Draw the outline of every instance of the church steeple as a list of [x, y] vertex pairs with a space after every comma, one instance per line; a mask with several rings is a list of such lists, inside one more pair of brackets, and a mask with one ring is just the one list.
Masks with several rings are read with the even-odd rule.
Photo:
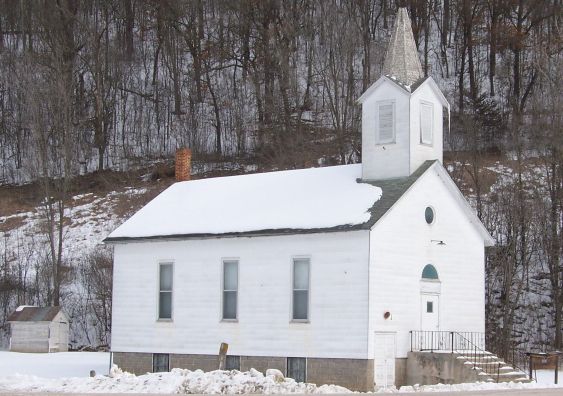
[[442, 161], [443, 153], [443, 119], [444, 109], [449, 112], [449, 104], [432, 78], [424, 76], [416, 47], [408, 14], [405, 7], [398, 9], [393, 30], [384, 61], [383, 74], [358, 100], [362, 105], [362, 180], [378, 180], [411, 176], [425, 161], [434, 160]]
[[388, 45], [383, 67], [383, 74], [389, 76], [394, 76], [402, 83], [409, 86], [424, 77], [412, 31], [411, 22], [405, 6], [398, 9], [392, 35]]

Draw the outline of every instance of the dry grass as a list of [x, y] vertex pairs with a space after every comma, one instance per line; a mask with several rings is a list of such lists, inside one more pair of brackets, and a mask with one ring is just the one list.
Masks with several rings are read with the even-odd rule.
[[22, 216], [9, 217], [5, 221], [0, 223], [0, 232], [8, 232], [12, 230], [20, 227], [24, 224], [26, 219], [27, 219], [27, 216]]
[[[108, 171], [96, 172], [75, 178], [72, 183], [67, 206], [74, 207], [90, 203], [112, 191], [120, 192], [113, 200], [113, 208], [108, 208], [106, 203], [101, 203], [92, 208], [93, 213], [100, 214], [110, 212], [122, 218], [130, 216], [168, 187], [175, 182], [174, 177], [174, 169], [170, 161], [163, 161], [150, 167], [132, 172], [122, 172]], [[41, 187], [37, 182], [28, 185], [18, 186], [0, 186], [0, 217], [32, 211], [39, 205], [43, 196]], [[470, 189], [474, 189], [475, 182], [472, 176], [473, 169], [471, 168], [472, 158], [471, 153], [465, 152], [445, 152], [444, 157], [445, 165], [452, 164], [456, 167], [452, 175], [464, 193], [470, 193]], [[488, 192], [498, 179], [498, 174], [484, 167], [493, 166], [500, 163], [514, 170], [517, 164], [498, 153], [486, 153], [478, 159], [482, 167], [479, 172], [480, 183], [483, 189], [482, 193]], [[244, 163], [234, 158], [224, 162], [241, 165], [224, 169], [219, 168], [195, 175], [193, 179], [228, 176], [246, 173]], [[15, 216], [7, 219], [0, 225], [0, 232], [7, 232], [21, 226], [26, 220], [26, 216]], [[200, 163], [216, 163], [221, 164], [221, 158], [193, 158]], [[146, 193], [141, 194], [135, 193], [127, 194], [127, 188], [146, 188]], [[256, 170], [262, 172], [271, 170], [270, 166], [262, 166]], [[525, 165], [538, 165], [533, 160]], [[255, 164], [249, 158], [246, 165]], [[78, 199], [72, 199], [72, 196], [81, 195]], [[68, 221], [67, 224], [77, 225], [74, 222]], [[460, 163], [467, 166], [459, 166]]]

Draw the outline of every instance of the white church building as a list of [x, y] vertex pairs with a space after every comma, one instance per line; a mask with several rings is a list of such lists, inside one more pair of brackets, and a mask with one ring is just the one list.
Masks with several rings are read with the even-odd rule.
[[362, 164], [356, 164], [176, 182], [105, 238], [114, 246], [113, 313], [111, 348], [114, 362], [127, 371], [138, 373], [179, 368], [217, 370], [220, 343], [228, 343], [227, 368], [242, 370], [276, 368], [297, 380], [318, 383], [335, 383], [356, 390], [373, 390], [374, 385], [404, 384], [407, 376], [407, 355], [412, 349], [413, 337], [439, 336], [443, 332], [485, 333], [484, 249], [494, 242], [442, 165], [444, 115], [448, 115], [449, 105], [434, 80], [422, 73], [406, 9], [399, 10], [384, 64], [384, 74], [358, 99], [362, 106]]

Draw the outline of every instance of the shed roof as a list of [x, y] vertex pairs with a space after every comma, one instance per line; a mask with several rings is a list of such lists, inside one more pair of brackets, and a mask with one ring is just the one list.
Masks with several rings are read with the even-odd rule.
[[361, 182], [361, 164], [338, 166], [256, 174], [180, 182], [173, 185], [144, 207], [106, 238], [104, 242], [124, 242], [132, 240], [161, 239], [195, 239], [215, 237], [294, 234], [370, 229], [393, 205], [404, 193], [435, 161], [427, 161], [409, 177], [377, 181]]
[[61, 310], [61, 307], [57, 306], [53, 306], [51, 307], [21, 307], [8, 316], [7, 321], [10, 322], [21, 322], [52, 321], [55, 317]]

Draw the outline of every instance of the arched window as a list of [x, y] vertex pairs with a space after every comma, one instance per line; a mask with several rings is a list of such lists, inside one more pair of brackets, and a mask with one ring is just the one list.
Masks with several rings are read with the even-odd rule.
[[429, 264], [424, 267], [424, 268], [422, 272], [422, 278], [424, 279], [435, 280], [439, 280], [437, 271], [433, 265]]

